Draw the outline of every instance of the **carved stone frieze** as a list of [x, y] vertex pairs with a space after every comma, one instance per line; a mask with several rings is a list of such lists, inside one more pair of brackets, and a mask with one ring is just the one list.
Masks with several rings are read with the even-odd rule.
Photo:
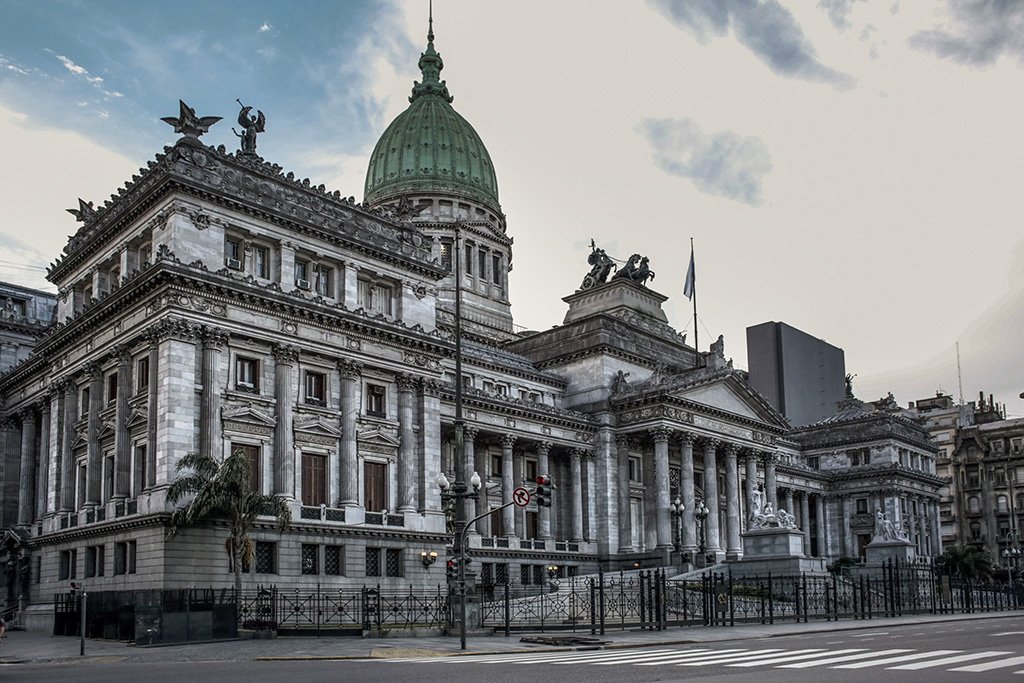
[[403, 360], [406, 364], [415, 365], [436, 371], [441, 369], [440, 360], [425, 354], [408, 351], [404, 351], [403, 356]]

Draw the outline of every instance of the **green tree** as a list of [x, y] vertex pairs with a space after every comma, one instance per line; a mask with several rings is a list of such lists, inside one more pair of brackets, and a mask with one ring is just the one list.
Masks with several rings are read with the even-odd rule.
[[179, 473], [168, 489], [168, 499], [175, 504], [190, 496], [190, 501], [173, 511], [169, 535], [173, 536], [182, 529], [218, 520], [226, 520], [229, 525], [229, 535], [224, 545], [230, 559], [230, 569], [234, 574], [235, 592], [241, 592], [242, 564], [252, 564], [255, 546], [249, 534], [259, 515], [274, 515], [279, 531], [287, 529], [291, 521], [291, 513], [284, 500], [276, 496], [267, 496], [253, 489], [251, 482], [251, 462], [243, 451], [238, 450], [222, 460], [200, 453], [190, 453], [182, 457], [176, 467]]
[[944, 563], [952, 575], [973, 581], [990, 579], [992, 574], [992, 560], [988, 553], [977, 548], [965, 546], [951, 546], [941, 556]]

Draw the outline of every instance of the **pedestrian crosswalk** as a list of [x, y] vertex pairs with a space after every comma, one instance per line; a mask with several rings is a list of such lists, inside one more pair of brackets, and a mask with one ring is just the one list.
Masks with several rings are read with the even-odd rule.
[[873, 650], [865, 648], [844, 648], [840, 649], [810, 648], [788, 649], [783, 648], [693, 647], [694, 648], [624, 649], [472, 655], [445, 657], [392, 659], [378, 660], [384, 662], [451, 664], [486, 664], [600, 666], [624, 666], [735, 667], [739, 668], [770, 667], [784, 669], [806, 669], [816, 667], [841, 670], [879, 669], [897, 671], [913, 671], [926, 669], [973, 673], [1001, 670], [1007, 673], [1024, 674], [1024, 656], [1008, 651], [975, 651], [942, 649], [926, 650], [903, 648]]

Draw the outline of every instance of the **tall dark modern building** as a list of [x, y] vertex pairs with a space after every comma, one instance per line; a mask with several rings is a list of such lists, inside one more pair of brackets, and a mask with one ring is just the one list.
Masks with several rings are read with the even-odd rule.
[[843, 350], [782, 322], [771, 321], [747, 328], [747, 352], [750, 384], [757, 390], [797, 428], [835, 414], [836, 402], [845, 397], [845, 363]]

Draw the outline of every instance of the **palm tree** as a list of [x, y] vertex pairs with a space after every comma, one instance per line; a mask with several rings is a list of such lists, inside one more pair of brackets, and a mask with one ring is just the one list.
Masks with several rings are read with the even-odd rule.
[[946, 567], [948, 567], [951, 574], [967, 580], [986, 580], [990, 578], [992, 573], [992, 563], [991, 558], [987, 552], [974, 547], [962, 546], [952, 546], [945, 551], [941, 557]]
[[171, 519], [170, 537], [184, 528], [226, 518], [229, 524], [229, 536], [225, 543], [234, 577], [236, 595], [240, 593], [243, 562], [250, 565], [254, 557], [254, 544], [249, 534], [258, 516], [271, 515], [275, 517], [279, 531], [287, 529], [291, 521], [291, 513], [282, 497], [265, 495], [253, 489], [251, 482], [251, 464], [247, 455], [240, 449], [222, 460], [200, 453], [189, 453], [182, 457], [175, 468], [180, 472], [168, 489], [168, 499], [175, 504], [190, 495], [194, 496], [188, 503], [174, 510]]

